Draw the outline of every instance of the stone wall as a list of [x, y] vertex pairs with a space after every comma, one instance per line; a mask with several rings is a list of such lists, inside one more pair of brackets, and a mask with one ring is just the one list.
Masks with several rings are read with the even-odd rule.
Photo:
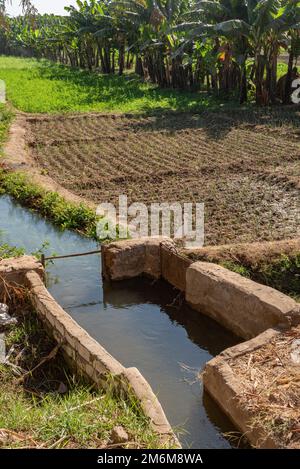
[[177, 251], [176, 246], [169, 238], [144, 238], [137, 240], [121, 241], [106, 245], [102, 248], [103, 256], [103, 271], [106, 279], [119, 280], [126, 278], [133, 278], [140, 275], [147, 275], [156, 279], [163, 278], [178, 289], [185, 292], [186, 301], [193, 309], [209, 316], [225, 327], [244, 339], [252, 338], [269, 328], [276, 326], [283, 326], [287, 327], [300, 322], [300, 305], [291, 298], [272, 288], [259, 284], [215, 264], [206, 262], [194, 262], [184, 257]]
[[172, 249], [172, 244], [168, 243], [162, 243], [160, 255], [161, 259], [161, 276], [168, 282], [180, 291], [185, 292], [186, 290], [186, 278], [187, 270], [192, 262], [188, 259], [178, 254], [175, 249]]
[[[33, 258], [25, 256], [23, 258], [0, 261], [0, 278], [2, 286], [10, 284], [26, 287], [30, 293], [30, 297], [36, 312], [44, 324], [47, 331], [60, 345], [67, 361], [77, 372], [100, 387], [114, 387], [115, 392], [125, 397], [134, 397], [137, 401], [152, 427], [159, 437], [162, 445], [166, 447], [181, 447], [172, 429], [158, 400], [147, 381], [136, 368], [126, 368], [120, 363], [72, 319], [70, 315], [61, 308], [50, 294], [44, 284], [44, 271], [42, 265]], [[153, 250], [149, 249], [150, 256]]]
[[291, 298], [272, 288], [257, 283], [228, 270], [218, 265], [202, 262], [196, 262], [187, 269], [186, 284], [186, 300], [192, 308], [211, 317], [219, 323], [239, 336], [245, 339], [253, 338], [270, 327], [277, 326], [290, 327], [300, 316], [299, 305]]
[[120, 242], [116, 242], [102, 245], [102, 269], [103, 275], [106, 280], [111, 280], [116, 281], [133, 278], [142, 275], [148, 275], [154, 278], [159, 278], [161, 274], [160, 244], [168, 238], [158, 238], [143, 238], [136, 240], [127, 240]]
[[[155, 278], [163, 278], [180, 290], [184, 292], [186, 300], [194, 310], [207, 315], [242, 338], [249, 340], [225, 351], [207, 363], [202, 376], [205, 389], [233, 422], [247, 438], [253, 446], [261, 448], [275, 448], [276, 444], [265, 430], [257, 421], [253, 426], [253, 416], [240, 399], [244, 389], [229, 363], [247, 353], [254, 354], [277, 335], [300, 323], [300, 305], [291, 298], [272, 288], [254, 282], [213, 263], [203, 262], [193, 262], [180, 254], [171, 240], [154, 241], [150, 239], [136, 241], [114, 243], [105, 247], [104, 266], [106, 277], [112, 280], [120, 278], [129, 278], [147, 273]], [[156, 256], [156, 260], [152, 257], [146, 273], [147, 255], [145, 249], [153, 243], [152, 253]], [[110, 259], [110, 265], [105, 265], [106, 259]], [[130, 264], [124, 261], [124, 257], [130, 260]], [[130, 266], [139, 265], [138, 269]], [[136, 258], [142, 253], [141, 259]]]
[[4, 259], [0, 261], [0, 295], [5, 289], [5, 282], [14, 285], [24, 285], [26, 273], [30, 271], [35, 272], [42, 278], [44, 278], [44, 270], [42, 266], [38, 261], [38, 260], [30, 256], [22, 256], [24, 257], [9, 259]]
[[241, 382], [237, 378], [229, 363], [229, 361], [248, 353], [255, 355], [255, 352], [269, 342], [276, 336], [280, 334], [280, 331], [275, 329], [269, 329], [253, 339], [226, 350], [216, 357], [207, 363], [203, 375], [203, 383], [206, 390], [222, 409], [224, 412], [253, 446], [257, 448], [268, 449], [276, 448], [276, 444], [266, 431], [266, 429], [261, 427], [258, 422], [254, 425], [250, 422], [253, 422], [253, 414], [241, 403], [240, 398], [243, 394], [244, 390]]

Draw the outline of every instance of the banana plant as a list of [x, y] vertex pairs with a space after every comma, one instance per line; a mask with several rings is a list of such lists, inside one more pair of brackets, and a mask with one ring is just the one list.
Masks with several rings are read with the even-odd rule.
[[[16, 4], [18, 2], [18, 3], [22, 8], [24, 14], [29, 15], [33, 15], [37, 13], [37, 11], [35, 7], [32, 3], [31, 0], [20, 0], [20, 1], [16, 0]], [[4, 15], [6, 8], [8, 4], [12, 4], [14, 2], [11, 0], [0, 0], [0, 14]]]
[[76, 5], [66, 8], [68, 16], [42, 15], [35, 14], [30, 0], [22, 0], [24, 14], [19, 18], [8, 18], [4, 12], [9, 0], [0, 0], [0, 10], [7, 26], [1, 29], [1, 50], [11, 50], [17, 53], [25, 49], [28, 53], [73, 66], [109, 73], [122, 73], [135, 62], [136, 72], [144, 78], [163, 87], [174, 87], [185, 88], [192, 87], [212, 89], [226, 93], [239, 93], [241, 104], [247, 100], [250, 88], [255, 89], [256, 101], [260, 106], [276, 102], [278, 85], [277, 76], [277, 62], [281, 49], [285, 48], [289, 54], [288, 72], [284, 82], [284, 101], [288, 102], [291, 84], [300, 50], [300, 0], [77, 0]]
[[227, 41], [241, 69], [240, 102], [246, 101], [247, 87], [246, 64], [249, 56], [254, 59], [254, 79], [256, 91], [256, 103], [265, 105], [275, 101], [276, 97], [277, 69], [277, 59], [280, 50], [288, 33], [297, 29], [297, 16], [299, 12], [299, 2], [294, 0], [218, 0], [213, 1], [199, 1], [195, 13], [201, 15], [198, 23], [188, 23], [178, 26], [187, 32], [185, 44], [189, 41], [193, 41], [197, 38], [214, 37], [217, 41], [221, 38]]

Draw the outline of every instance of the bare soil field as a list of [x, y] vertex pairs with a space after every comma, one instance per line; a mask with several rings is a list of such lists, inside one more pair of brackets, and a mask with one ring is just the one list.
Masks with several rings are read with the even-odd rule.
[[204, 202], [206, 221], [206, 245], [288, 239], [300, 236], [300, 109], [296, 106], [282, 109], [245, 111], [207, 112], [201, 114], [173, 113], [148, 117], [121, 115], [82, 114], [63, 116], [27, 116], [27, 143], [31, 154], [41, 171], [72, 192], [96, 203], [107, 202], [117, 203], [119, 195], [126, 194], [130, 202]]

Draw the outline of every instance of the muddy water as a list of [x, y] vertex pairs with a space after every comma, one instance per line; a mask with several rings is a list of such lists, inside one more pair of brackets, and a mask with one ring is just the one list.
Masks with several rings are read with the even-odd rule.
[[[137, 279], [116, 284], [103, 284], [101, 276], [100, 256], [96, 255], [66, 260], [57, 260], [54, 265], [48, 266], [48, 286], [53, 296], [72, 316], [81, 325], [125, 366], [134, 366], [139, 368], [158, 396], [172, 425], [182, 431], [180, 439], [184, 447], [199, 448], [229, 448], [231, 444], [223, 437], [223, 432], [233, 431], [233, 428], [207, 395], [203, 394], [202, 386], [197, 376], [207, 361], [224, 349], [236, 343], [237, 339], [214, 322], [184, 306], [179, 309], [170, 306], [176, 295], [174, 289], [164, 282], [154, 283], [145, 279]], [[7, 197], [0, 197], [0, 242], [24, 247], [28, 253], [35, 251], [47, 240], [50, 244], [46, 254], [65, 254], [88, 251], [96, 249], [96, 243], [71, 232], [61, 232], [37, 215], [15, 204]]]

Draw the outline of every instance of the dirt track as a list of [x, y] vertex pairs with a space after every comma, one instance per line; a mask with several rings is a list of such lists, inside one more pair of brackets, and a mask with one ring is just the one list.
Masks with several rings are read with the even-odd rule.
[[284, 239], [300, 236], [300, 143], [299, 122], [300, 112], [296, 106], [280, 110], [244, 112], [192, 114], [169, 114], [151, 117], [90, 115], [34, 117], [27, 117], [27, 141], [30, 151], [42, 173], [48, 175], [67, 189], [96, 203], [112, 201], [116, 203], [119, 195], [126, 194], [131, 202], [204, 202], [206, 209], [206, 244], [214, 244]]

